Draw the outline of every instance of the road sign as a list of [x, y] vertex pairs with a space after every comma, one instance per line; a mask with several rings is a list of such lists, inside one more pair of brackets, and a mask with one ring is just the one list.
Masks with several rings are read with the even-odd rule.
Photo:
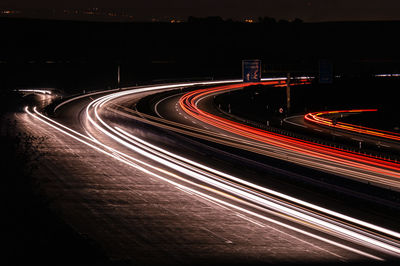
[[255, 59], [257, 60], [242, 60], [242, 70], [243, 82], [260, 82], [261, 80], [261, 60]]

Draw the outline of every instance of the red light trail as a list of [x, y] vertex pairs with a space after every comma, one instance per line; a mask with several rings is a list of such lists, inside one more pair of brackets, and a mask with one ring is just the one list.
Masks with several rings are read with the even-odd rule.
[[[262, 222], [267, 222], [275, 224], [304, 235], [366, 257], [370, 259], [382, 261], [382, 258], [352, 247], [269, 217], [269, 214], [286, 219], [295, 223], [368, 248], [394, 256], [400, 254], [398, 239], [400, 233], [360, 220], [356, 219], [267, 188], [262, 187], [242, 179], [212, 168], [199, 162], [188, 159], [143, 140], [111, 123], [102, 117], [115, 100], [127, 96], [131, 97], [138, 93], [160, 89], [167, 89], [182, 86], [182, 84], [128, 89], [98, 97], [86, 106], [85, 118], [88, 122], [86, 127], [88, 136], [78, 132], [40, 113], [34, 107], [32, 113], [27, 106], [24, 110], [33, 118], [91, 148], [107, 156], [170, 184], [181, 190], [208, 200], [241, 213], [245, 220], [248, 215]], [[268, 138], [255, 129], [242, 125], [243, 129], [238, 127], [235, 132], [242, 133], [245, 128], [249, 132], [245, 136], [249, 138], [253, 136], [261, 140]], [[212, 91], [220, 91], [242, 87], [243, 83], [208, 89], [199, 90], [207, 95]], [[290, 143], [284, 143], [276, 133], [275, 139], [269, 136], [275, 145], [282, 143], [282, 147], [290, 148]], [[194, 103], [197, 109], [198, 100], [195, 90], [189, 101]], [[102, 142], [106, 136], [115, 143], [110, 146]], [[261, 84], [281, 85], [283, 81], [271, 81]], [[222, 126], [229, 123], [222, 118], [218, 123]], [[302, 148], [292, 147], [300, 151]], [[89, 131], [96, 134], [91, 135]]]
[[279, 148], [292, 152], [315, 158], [342, 164], [359, 170], [382, 174], [396, 179], [400, 178], [400, 164], [394, 161], [381, 159], [355, 152], [345, 150], [298, 139], [293, 137], [289, 137], [285, 135], [274, 133], [238, 123], [212, 114], [198, 107], [198, 103], [203, 99], [211, 95], [225, 91], [241, 88], [247, 86], [258, 84], [277, 86], [285, 85], [285, 81], [268, 81], [268, 82], [245, 84], [236, 84], [197, 90], [187, 93], [181, 97], [179, 102], [181, 107], [186, 113], [203, 122], [249, 139], [272, 145]]
[[356, 109], [354, 110], [349, 110], [327, 111], [315, 112], [306, 114], [304, 117], [305, 120], [318, 125], [331, 127], [337, 129], [349, 131], [354, 132], [361, 134], [372, 136], [398, 141], [400, 141], [400, 134], [393, 132], [370, 128], [358, 125], [340, 122], [335, 122], [331, 119], [322, 116], [337, 114], [351, 114], [365, 112], [375, 112], [379, 110], [375, 109]]

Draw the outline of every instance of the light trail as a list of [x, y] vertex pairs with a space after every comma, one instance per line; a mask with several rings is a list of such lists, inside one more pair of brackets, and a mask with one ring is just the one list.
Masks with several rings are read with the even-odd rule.
[[[127, 147], [141, 154], [151, 158], [156, 161], [190, 176], [212, 185], [228, 191], [231, 193], [244, 197], [248, 200], [252, 200], [260, 204], [271, 207], [271, 205], [259, 198], [255, 198], [252, 194], [238, 190], [237, 187], [233, 187], [231, 183], [229, 187], [224, 183], [219, 183], [212, 179], [208, 178], [204, 178], [204, 173], [190, 167], [186, 164], [188, 160], [168, 152], [156, 146], [147, 144], [147, 149], [146, 146], [146, 142], [137, 138], [118, 128], [114, 129], [103, 121], [98, 114], [97, 109], [98, 106], [102, 107], [106, 102], [111, 100], [114, 96], [106, 97], [94, 103], [92, 102], [96, 119], [108, 130], [106, 130], [93, 121], [94, 119], [89, 118], [90, 122], [97, 128], [117, 141]], [[298, 215], [304, 219], [298, 212], [293, 213], [292, 210], [284, 209], [284, 212], [291, 214], [293, 216]], [[203, 170], [206, 168], [192, 161], [189, 161], [191, 165], [195, 165]], [[171, 159], [171, 157], [165, 157], [166, 154], [176, 159], [180, 159], [181, 162]], [[211, 171], [215, 174], [221, 174], [221, 172], [214, 170]], [[278, 206], [273, 204], [271, 208], [278, 209]], [[317, 223], [313, 218], [307, 217], [307, 219], [311, 219], [312, 222]], [[87, 114], [90, 118], [89, 110], [90, 104], [87, 109]], [[237, 181], [240, 179], [233, 178], [230, 176], [233, 180]], [[328, 224], [322, 222], [323, 226]], [[164, 152], [164, 156], [159, 153]], [[127, 140], [131, 143], [128, 143], [124, 140]], [[242, 179], [241, 181], [242, 185], [244, 182]], [[342, 215], [341, 218], [346, 217]], [[115, 98], [119, 97], [118, 94]], [[396, 232], [395, 235], [399, 236]], [[146, 151], [142, 150], [146, 148]], [[210, 168], [206, 169], [210, 171]], [[229, 175], [223, 175], [226, 177]], [[367, 225], [364, 222], [363, 225]], [[374, 229], [378, 229], [376, 226]], [[352, 221], [355, 222], [354, 218]]]
[[[191, 116], [205, 123], [243, 137], [247, 139], [267, 144], [277, 148], [285, 150], [291, 153], [300, 155], [330, 163], [339, 169], [344, 169], [343, 165], [350, 169], [358, 169], [359, 172], [368, 172], [372, 174], [367, 177], [361, 178], [381, 185], [387, 186], [388, 185], [400, 190], [400, 164], [394, 161], [389, 160], [385, 160], [362, 154], [311, 142], [263, 130], [238, 123], [232, 121], [209, 113], [199, 108], [198, 103], [207, 97], [229, 90], [236, 89], [242, 85], [239, 84], [223, 86], [198, 90], [187, 93], [180, 98], [179, 102], [182, 109]], [[282, 85], [279, 83], [271, 81], [266, 84], [271, 85]], [[328, 165], [325, 166], [320, 164], [317, 166], [322, 169], [328, 169]]]
[[342, 122], [335, 122], [331, 119], [323, 117], [327, 115], [352, 114], [366, 112], [375, 112], [379, 110], [375, 109], [355, 109], [353, 110], [348, 110], [328, 111], [324, 111], [309, 113], [304, 116], [305, 120], [318, 125], [331, 127], [331, 128], [343, 130], [353, 132], [360, 134], [382, 138], [391, 140], [400, 141], [400, 134], [393, 132], [366, 127]]
[[[101, 143], [101, 146], [113, 152], [107, 152], [87, 141], [91, 141], [98, 143], [90, 138], [79, 133], [41, 114], [34, 107], [34, 113], [31, 113], [26, 106], [25, 110], [29, 115], [51, 127], [72, 138], [110, 157], [137, 169], [143, 172], [175, 186], [176, 187], [181, 190], [190, 192], [190, 193], [206, 199], [216, 204], [222, 204], [222, 205], [261, 219], [313, 238], [369, 258], [374, 260], [383, 261], [384, 259], [366, 252], [348, 246], [295, 227], [271, 218], [261, 215], [256, 212], [250, 210], [209, 195], [197, 190], [173, 181], [128, 160], [115, 155], [114, 152], [133, 160], [138, 161], [137, 159], [118, 151], [106, 145]], [[206, 190], [223, 196], [232, 199], [233, 197], [223, 193], [201, 185], [191, 182], [172, 173], [161, 169], [158, 169], [151, 165], [147, 165], [154, 169], [159, 171], [173, 178], [180, 179], [190, 184]], [[309, 245], [308, 241], [301, 240]], [[142, 164], [146, 165], [146, 163], [141, 162]], [[241, 201], [238, 198], [237, 201]]]
[[375, 231], [378, 231], [392, 236], [400, 239], [400, 233], [395, 232], [345, 215], [329, 210], [284, 194], [249, 182], [225, 173], [188, 159], [184, 157], [177, 155], [166, 150], [151, 144], [117, 127], [114, 128], [123, 134], [124, 134], [131, 143], [140, 143], [142, 147], [149, 147], [149, 150], [157, 151], [162, 154], [170, 158], [174, 158], [177, 160], [169, 159], [177, 164], [183, 165], [186, 167], [195, 166], [191, 168], [195, 171], [199, 171], [196, 169], [201, 169], [210, 172], [214, 174], [243, 185], [252, 189], [254, 189], [249, 191], [261, 191], [275, 196], [278, 198], [280, 198], [308, 208], [309, 210], [312, 209], [320, 213], [324, 213], [335, 217], [339, 219], [343, 220], [369, 228]]
[[[206, 178], [195, 170], [191, 169], [188, 169], [187, 165], [183, 168], [179, 166], [179, 162], [175, 161], [171, 164], [171, 161], [166, 160], [165, 157], [158, 155], [157, 158], [155, 152], [151, 150], [143, 151], [143, 145], [132, 145], [126, 142], [118, 137], [126, 138], [127, 134], [122, 135], [104, 122], [99, 116], [97, 112], [97, 106], [103, 106], [107, 101], [111, 100], [110, 97], [106, 97], [104, 100], [100, 100], [94, 104], [94, 112], [97, 120], [110, 131], [119, 136], [114, 135], [109, 133], [105, 130], [95, 123], [93, 119], [90, 119], [91, 123], [93, 124], [104, 133], [116, 140], [120, 143], [129, 148], [141, 154], [151, 158], [156, 161], [190, 176], [229, 192], [257, 203], [271, 208], [276, 210], [277, 208], [279, 211], [279, 205], [276, 205], [270, 201], [266, 201], [261, 198], [254, 197], [254, 195], [247, 192], [241, 191], [232, 185], [228, 186], [223, 183], [219, 183], [212, 179]], [[318, 224], [323, 226], [327, 226], [331, 230], [333, 229], [341, 231], [340, 227], [336, 227], [332, 228], [327, 224], [320, 220], [314, 220], [314, 218], [310, 216], [305, 217], [298, 212], [288, 209], [284, 207], [281, 211], [293, 217], [300, 218], [314, 224]], [[91, 117], [88, 113], [89, 107], [87, 110], [88, 117]], [[346, 233], [351, 235], [351, 233], [347, 232]], [[173, 157], [177, 158], [176, 156]]]
[[[259, 213], [269, 213], [334, 236], [396, 256], [400, 256], [399, 233], [331, 211], [278, 192], [251, 183], [175, 154], [145, 141], [118, 127], [111, 126], [104, 121], [99, 114], [99, 110], [113, 100], [128, 95], [151, 90], [173, 88], [169, 87], [158, 86], [158, 87], [135, 89], [119, 92], [101, 97], [91, 102], [86, 109], [86, 117], [95, 128], [115, 141], [138, 154], [183, 174], [180, 176], [115, 149], [103, 143], [99, 139], [95, 140], [71, 129], [41, 114], [35, 109], [35, 115], [26, 109], [27, 113], [67, 135], [102, 153], [185, 190], [209, 199], [223, 205], [243, 212], [263, 220], [266, 220], [331, 244], [373, 259], [382, 260], [382, 258], [339, 243], [278, 221]], [[196, 189], [202, 189], [226, 199], [236, 201], [237, 205], [201, 192]], [[158, 174], [157, 172], [189, 185], [189, 187]], [[183, 176], [187, 176], [201, 182], [194, 182]], [[244, 205], [251, 209], [239, 207]], [[174, 85], [178, 87], [183, 85]]]
[[392, 73], [390, 74], [379, 74], [373, 75], [376, 77], [400, 77], [400, 74], [396, 73]]
[[[330, 169], [337, 174], [339, 172], [346, 176], [356, 177], [363, 181], [367, 180], [372, 181], [376, 180], [376, 175], [369, 174], [350, 169], [339, 168], [334, 165], [328, 166], [325, 161], [321, 160], [318, 162], [314, 159], [312, 161], [308, 158], [278, 147], [272, 147], [262, 143], [253, 141], [229, 134], [223, 134], [209, 130], [206, 130], [156, 117], [152, 116], [118, 105], [113, 106], [124, 111], [122, 111], [108, 107], [107, 110], [111, 111], [118, 115], [129, 119], [133, 119], [145, 123], [179, 133], [228, 146], [272, 157], [293, 162], [306, 166], [316, 168], [316, 165], [320, 164], [322, 170]], [[391, 182], [386, 179], [382, 179], [381, 182], [386, 184], [391, 187], [396, 187], [397, 183]]]
[[52, 94], [52, 91], [47, 89], [17, 89], [13, 91], [20, 92], [26, 92], [35, 93], [46, 94], [50, 94], [48, 95]]

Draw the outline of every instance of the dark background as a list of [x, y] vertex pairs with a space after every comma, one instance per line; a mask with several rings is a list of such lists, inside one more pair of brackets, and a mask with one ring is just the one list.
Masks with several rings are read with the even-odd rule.
[[188, 22], [176, 24], [167, 23], [89, 22], [0, 18], [1, 35], [0, 40], [0, 86], [2, 90], [11, 88], [31, 86], [53, 87], [72, 90], [115, 87], [117, 82], [117, 66], [121, 64], [121, 85], [127, 85], [155, 80], [208, 77], [219, 78], [241, 78], [241, 59], [262, 59], [263, 76], [277, 75], [288, 72], [296, 74], [318, 74], [318, 62], [322, 59], [332, 62], [335, 75], [360, 76], [378, 73], [390, 73], [399, 72], [400, 53], [398, 48], [400, 43], [397, 33], [400, 26], [400, 22], [340, 22], [306, 23], [298, 19], [291, 22], [283, 20], [279, 21], [267, 17], [263, 18], [257, 23], [247, 23], [224, 20], [219, 17], [199, 18], [189, 17]]
[[0, 4], [0, 16], [2, 7], [4, 10], [21, 11], [4, 15], [11, 16], [49, 18], [87, 19], [106, 20], [115, 20], [117, 16], [110, 16], [106, 13], [116, 13], [120, 14], [119, 20], [149, 21], [153, 19], [160, 20], [175, 18], [185, 20], [189, 15], [201, 17], [214, 16], [220, 16], [226, 19], [242, 20], [248, 18], [257, 18], [261, 16], [273, 17], [279, 20], [284, 19], [288, 20], [299, 18], [307, 22], [340, 21], [400, 20], [399, 10], [400, 6], [398, 0], [278, 0], [193, 0], [189, 1], [185, 0], [115, 0], [111, 2], [106, 0], [63, 0], [56, 1], [48, 0], [2, 0]]

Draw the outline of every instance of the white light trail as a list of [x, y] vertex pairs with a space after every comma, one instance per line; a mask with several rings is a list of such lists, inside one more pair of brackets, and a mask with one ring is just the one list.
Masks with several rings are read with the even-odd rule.
[[[289, 225], [244, 208], [238, 206], [196, 190], [173, 181], [148, 170], [147, 169], [113, 154], [97, 147], [84, 140], [85, 139], [92, 140], [86, 136], [82, 139], [68, 132], [63, 129], [68, 129], [68, 131], [72, 132], [79, 136], [81, 134], [63, 125], [60, 127], [56, 125], [59, 123], [42, 115], [35, 110], [35, 114], [31, 113], [26, 106], [25, 110], [29, 115], [49, 126], [74, 139], [104, 154], [141, 171], [152, 176], [171, 184], [182, 190], [187, 191], [191, 193], [207, 199], [211, 201], [242, 212], [272, 223], [294, 231], [324, 242], [375, 260], [383, 261], [385, 259], [371, 254], [328, 239], [306, 231]], [[190, 184], [197, 185], [197, 187], [222, 195], [222, 193], [200, 185], [193, 183], [188, 180], [182, 179]], [[164, 170], [164, 173], [174, 178], [178, 178], [180, 177]], [[103, 144], [101, 145], [110, 150], [114, 150], [114, 149]], [[130, 157], [130, 156], [117, 151], [118, 154]], [[309, 244], [311, 244], [304, 240], [303, 241]]]
[[[102, 132], [126, 147], [134, 151], [155, 161], [201, 181], [224, 190], [261, 205], [281, 212], [304, 221], [321, 226], [339, 233], [345, 236], [392, 251], [400, 254], [400, 250], [397, 246], [397, 243], [386, 244], [387, 240], [371, 234], [367, 232], [362, 232], [353, 228], [350, 231], [351, 226], [336, 225], [336, 222], [326, 222], [326, 219], [317, 218], [312, 215], [302, 213], [298, 211], [265, 199], [257, 195], [252, 194], [245, 190], [241, 190], [234, 186], [225, 184], [224, 182], [217, 181], [187, 166], [183, 167], [179, 162], [169, 160], [153, 151], [160, 151], [161, 148], [152, 150], [144, 149], [144, 146], [137, 143], [131, 144], [125, 141], [127, 135], [119, 132], [104, 122], [100, 117], [98, 113], [98, 108], [103, 106], [107, 102], [113, 99], [120, 97], [120, 95], [109, 95], [101, 98], [89, 104], [86, 111], [89, 121]], [[351, 218], [350, 220], [364, 226], [369, 226], [375, 230], [379, 230], [397, 237], [400, 235], [390, 230]], [[95, 117], [105, 128], [96, 123], [94, 119], [90, 117], [89, 110], [91, 106], [94, 108]], [[328, 210], [323, 210], [330, 215], [336, 215], [337, 213]], [[234, 180], [242, 184], [245, 182], [234, 177]], [[348, 216], [337, 214], [342, 219], [346, 219]], [[214, 169], [208, 168], [209, 171], [216, 173]], [[314, 208], [321, 210], [323, 209], [313, 205]], [[291, 198], [299, 204], [297, 199]], [[312, 205], [308, 203], [308, 208]], [[171, 157], [178, 158], [176, 155]], [[376, 237], [371, 239], [371, 236]]]
[[[390, 239], [365, 230], [365, 229], [355, 227], [335, 219], [339, 219], [395, 238], [400, 238], [400, 234], [391, 230], [359, 220], [272, 190], [257, 185], [193, 161], [168, 151], [143, 140], [117, 127], [113, 128], [102, 120], [97, 110], [103, 107], [108, 102], [123, 96], [153, 90], [167, 89], [204, 84], [229, 83], [225, 81], [216, 81], [214, 82], [182, 83], [178, 84], [146, 87], [125, 90], [101, 97], [91, 102], [86, 109], [87, 118], [92, 125], [100, 131], [124, 146], [143, 156], [200, 181], [227, 192], [236, 197], [235, 201], [243, 203], [243, 199], [264, 208], [268, 214], [272, 210], [290, 216], [292, 220], [300, 219], [303, 225], [307, 225], [346, 239], [382, 251], [386, 251], [390, 254], [400, 256], [400, 249], [397, 240]], [[34, 115], [26, 108], [27, 113], [61, 132], [102, 153], [183, 189], [213, 200], [223, 205], [236, 209], [260, 219], [266, 220], [323, 241], [374, 259], [383, 260], [371, 254], [363, 252], [280, 222], [260, 214], [203, 193], [159, 175], [146, 168], [149, 168], [167, 175], [175, 179], [231, 199], [232, 197], [223, 192], [219, 192], [214, 189], [188, 180], [182, 177], [114, 149], [95, 139], [79, 133], [35, 111]], [[91, 117], [91, 111], [96, 117]], [[239, 82], [237, 80], [228, 82]], [[334, 217], [333, 219], [326, 215]], [[325, 214], [317, 214], [317, 212]]]
[[14, 91], [21, 92], [30, 92], [35, 93], [48, 94], [52, 94], [52, 91], [51, 90], [41, 89], [17, 89]]
[[351, 217], [310, 203], [304, 201], [279, 192], [260, 186], [236, 177], [206, 166], [183, 157], [170, 152], [157, 146], [151, 144], [137, 137], [132, 135], [125, 131], [117, 127], [114, 128], [126, 136], [133, 140], [143, 144], [155, 150], [177, 159], [181, 161], [207, 171], [244, 185], [251, 188], [270, 194], [309, 208], [347, 221], [353, 223], [363, 226], [382, 233], [387, 234], [400, 239], [400, 233], [378, 226]]

